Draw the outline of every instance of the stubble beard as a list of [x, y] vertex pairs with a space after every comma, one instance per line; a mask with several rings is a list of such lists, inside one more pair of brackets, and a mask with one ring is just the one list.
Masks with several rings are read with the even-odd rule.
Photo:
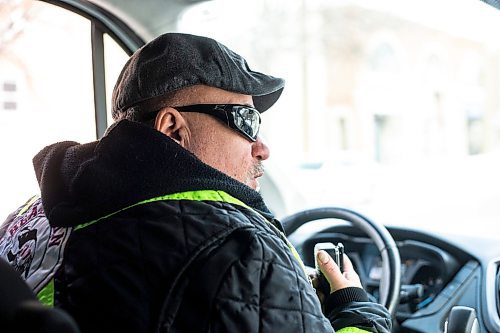
[[265, 170], [262, 161], [258, 160], [260, 161], [254, 162], [252, 166], [248, 171], [246, 179], [246, 184], [248, 185], [255, 181], [257, 185], [256, 186], [255, 191], [260, 192], [260, 185], [257, 179], [258, 175], [263, 175]]

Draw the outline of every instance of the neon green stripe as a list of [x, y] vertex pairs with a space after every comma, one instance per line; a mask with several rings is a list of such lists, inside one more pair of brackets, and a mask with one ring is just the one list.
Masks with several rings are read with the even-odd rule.
[[38, 298], [41, 303], [50, 306], [54, 306], [54, 281], [52, 278], [49, 282], [37, 295]]
[[152, 202], [167, 200], [182, 200], [205, 201], [210, 201], [225, 202], [234, 204], [249, 208], [248, 206], [239, 200], [222, 191], [208, 190], [204, 190], [200, 191], [190, 191], [171, 194], [166, 195], [150, 199], [145, 200], [134, 204], [95, 220], [82, 224], [78, 225], [75, 230], [81, 229], [97, 222], [100, 220], [110, 217], [123, 211], [131, 208], [136, 206]]
[[39, 195], [36, 195], [34, 196], [28, 200], [24, 207], [20, 210], [17, 216], [19, 216], [25, 213], [36, 200], [39, 199]]
[[337, 333], [370, 333], [370, 331], [368, 331], [354, 327], [346, 327], [341, 329], [337, 331], [335, 332]]
[[183, 200], [206, 201], [210, 201], [225, 202], [234, 204], [249, 208], [248, 206], [241, 201], [222, 191], [206, 190], [200, 191], [194, 191], [184, 192], [167, 195], [157, 198], [151, 200], [151, 201], [164, 200]]
[[162, 196], [142, 201], [92, 221], [76, 226], [75, 231], [86, 227], [106, 218], [110, 217], [123, 211], [139, 205], [158, 201], [169, 200], [182, 200], [207, 201], [224, 202], [239, 205], [251, 210], [257, 214], [267, 223], [282, 235], [293, 255], [297, 260], [302, 268], [307, 278], [307, 274], [304, 265], [298, 253], [291, 243], [287, 239], [285, 235], [260, 214], [244, 203], [223, 191], [209, 190], [203, 190], [199, 191], [191, 191], [175, 193]]
[[288, 241], [286, 242], [288, 246], [295, 258], [297, 260], [305, 274], [307, 278], [309, 278], [307, 274], [305, 266], [300, 256], [294, 246], [285, 238]]

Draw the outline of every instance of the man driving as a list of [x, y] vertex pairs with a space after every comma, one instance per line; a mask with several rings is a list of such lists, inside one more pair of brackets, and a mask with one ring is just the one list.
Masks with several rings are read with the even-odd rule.
[[319, 266], [331, 286], [326, 296], [320, 301], [299, 257], [284, 235], [282, 226], [271, 214], [258, 191], [258, 179], [265, 173], [262, 164], [271, 153], [259, 135], [262, 114], [277, 101], [284, 88], [284, 80], [251, 70], [243, 58], [213, 39], [185, 34], [167, 33], [150, 42], [133, 54], [124, 67], [113, 91], [113, 124], [101, 140], [84, 144], [69, 141], [57, 143], [44, 148], [33, 159], [36, 176], [40, 186], [41, 198], [35, 198], [10, 215], [0, 231], [0, 257], [11, 253], [20, 230], [36, 230], [36, 248], [31, 263], [23, 276], [44, 303], [65, 309], [84, 332], [391, 332], [391, 316], [383, 306], [369, 301], [347, 255], [343, 273], [324, 250], [318, 253]]

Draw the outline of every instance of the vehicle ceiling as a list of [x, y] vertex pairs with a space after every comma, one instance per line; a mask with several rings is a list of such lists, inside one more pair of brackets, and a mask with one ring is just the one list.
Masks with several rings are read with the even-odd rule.
[[[199, 3], [214, 0], [120, 0], [88, 0], [93, 3], [109, 11], [120, 18], [134, 30], [144, 41], [148, 41], [164, 32], [176, 30], [176, 23], [180, 14], [189, 7]], [[500, 0], [481, 0], [499, 9], [500, 9]], [[65, 0], [71, 2], [76, 0]]]
[[196, 4], [207, 1], [208, 0], [115, 0], [89, 0], [93, 3], [107, 10], [117, 16], [127, 24], [145, 41], [147, 41], [164, 32], [176, 30], [176, 23], [180, 14], [189, 7]]

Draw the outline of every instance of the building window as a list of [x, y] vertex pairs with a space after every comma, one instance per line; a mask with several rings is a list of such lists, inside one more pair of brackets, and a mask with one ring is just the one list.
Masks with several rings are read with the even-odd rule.
[[3, 91], [6, 92], [16, 92], [17, 90], [17, 86], [15, 82], [4, 82], [3, 85]]
[[8, 111], [12, 111], [17, 109], [17, 103], [14, 101], [4, 101], [3, 104], [3, 109]]
[[16, 82], [12, 81], [4, 81], [1, 86], [0, 99], [2, 110], [9, 111], [17, 110], [18, 106], [16, 101], [17, 89], [18, 88]]

